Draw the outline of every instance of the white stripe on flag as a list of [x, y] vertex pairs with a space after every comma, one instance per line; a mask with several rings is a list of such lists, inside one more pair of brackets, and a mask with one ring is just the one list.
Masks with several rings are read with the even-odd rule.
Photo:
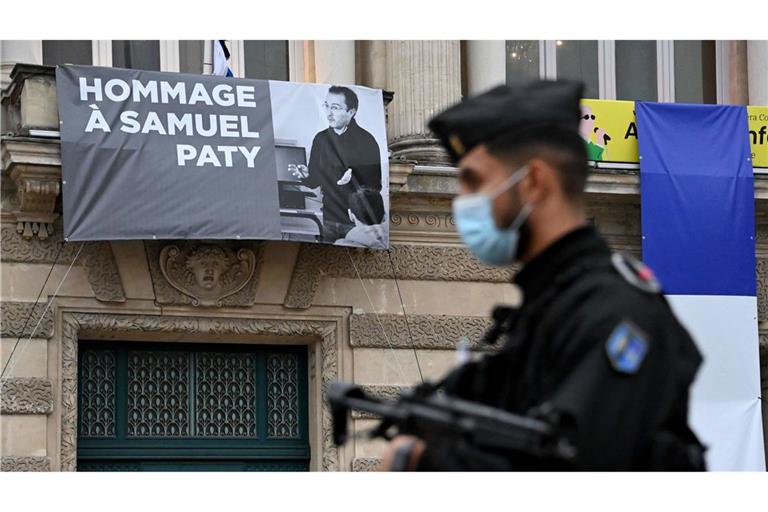
[[720, 471], [749, 470], [765, 471], [761, 415], [760, 384], [759, 374], [750, 367], [745, 368], [745, 361], [751, 362], [759, 360], [757, 323], [757, 301], [756, 297], [691, 295], [667, 295], [668, 299], [675, 313], [694, 338], [704, 358], [704, 362], [692, 386], [689, 416], [690, 425], [702, 442], [709, 447], [707, 455], [708, 470]]
[[219, 40], [213, 40], [213, 75], [220, 76], [226, 76], [229, 68], [229, 64], [228, 60]]

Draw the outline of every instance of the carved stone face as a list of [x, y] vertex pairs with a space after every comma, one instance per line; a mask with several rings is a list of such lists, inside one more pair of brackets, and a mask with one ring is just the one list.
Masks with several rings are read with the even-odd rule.
[[191, 253], [186, 263], [187, 268], [193, 273], [198, 286], [206, 290], [212, 290], [220, 285], [220, 278], [226, 262], [226, 253], [219, 247], [205, 246], [197, 249]]

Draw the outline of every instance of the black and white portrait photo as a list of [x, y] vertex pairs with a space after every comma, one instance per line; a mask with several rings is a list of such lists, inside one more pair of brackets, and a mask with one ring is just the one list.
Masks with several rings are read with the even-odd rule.
[[286, 88], [282, 82], [270, 82], [270, 88], [276, 145], [276, 157], [283, 238], [289, 240], [316, 241], [333, 244], [385, 249], [388, 245], [388, 164], [382, 95], [380, 90], [353, 86], [305, 84], [299, 87], [295, 83]]

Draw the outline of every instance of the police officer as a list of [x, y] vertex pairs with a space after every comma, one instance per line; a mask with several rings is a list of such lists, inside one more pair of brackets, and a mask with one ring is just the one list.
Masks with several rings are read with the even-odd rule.
[[[458, 165], [460, 192], [453, 205], [455, 224], [466, 244], [478, 259], [492, 265], [523, 264], [513, 280], [523, 294], [520, 308], [497, 307], [493, 312], [494, 324], [486, 338], [503, 342], [500, 350], [456, 369], [440, 384], [445, 393], [522, 414], [547, 414], [559, 418], [561, 428], [578, 452], [571, 468], [583, 470], [684, 470], [704, 468], [704, 449], [688, 425], [689, 389], [702, 360], [693, 340], [672, 313], [650, 269], [636, 260], [613, 253], [586, 217], [584, 191], [588, 173], [586, 148], [578, 132], [582, 84], [568, 81], [542, 81], [519, 86], [501, 86], [451, 107], [431, 120], [429, 127], [438, 136]], [[485, 452], [467, 443], [424, 442], [409, 436], [398, 436], [390, 443], [382, 463], [384, 470], [390, 468], [394, 459], [409, 461], [410, 470], [478, 470], [555, 469], [554, 462]]]

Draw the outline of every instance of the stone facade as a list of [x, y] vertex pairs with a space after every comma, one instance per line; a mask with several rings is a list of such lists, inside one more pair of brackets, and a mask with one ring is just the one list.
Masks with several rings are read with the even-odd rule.
[[[393, 42], [357, 45], [356, 59], [346, 59], [343, 70], [326, 69], [332, 61], [317, 60], [311, 69], [327, 77], [354, 75], [354, 61], [367, 63], [365, 77], [396, 93], [389, 109], [389, 131], [394, 152], [391, 171], [391, 252], [381, 252], [317, 245], [275, 242], [249, 243], [194, 241], [168, 243], [155, 241], [76, 243], [63, 242], [61, 233], [59, 144], [54, 140], [30, 137], [24, 126], [57, 130], [55, 91], [50, 73], [19, 70], [3, 95], [4, 114], [18, 123], [2, 137], [2, 294], [2, 365], [15, 347], [16, 351], [1, 382], [2, 471], [64, 471], [76, 469], [77, 417], [77, 345], [83, 340], [187, 341], [302, 344], [308, 346], [311, 468], [317, 470], [371, 471], [379, 464], [383, 442], [357, 440], [337, 449], [331, 442], [329, 414], [323, 398], [326, 385], [337, 378], [364, 384], [374, 395], [391, 398], [420, 378], [437, 378], [454, 365], [456, 342], [466, 337], [476, 350], [485, 350], [477, 341], [489, 323], [489, 311], [496, 303], [516, 303], [520, 296], [509, 280], [516, 270], [491, 268], [477, 262], [459, 242], [449, 206], [456, 188], [455, 173], [422, 126], [425, 117], [461, 95], [459, 42]], [[598, 169], [588, 183], [589, 215], [615, 249], [641, 255], [638, 170]], [[760, 338], [764, 394], [768, 381], [768, 215], [757, 214], [757, 241]], [[220, 281], [206, 287], [196, 283], [187, 263], [195, 258], [222, 269]], [[766, 212], [768, 180], [756, 175], [757, 212]], [[351, 425], [358, 433], [373, 425], [374, 417], [356, 414]], [[442, 83], [428, 94], [416, 94], [414, 83]], [[337, 50], [306, 46], [305, 59]], [[494, 77], [475, 69], [478, 84], [490, 85]], [[421, 67], [424, 79], [410, 80], [414, 65]]]

